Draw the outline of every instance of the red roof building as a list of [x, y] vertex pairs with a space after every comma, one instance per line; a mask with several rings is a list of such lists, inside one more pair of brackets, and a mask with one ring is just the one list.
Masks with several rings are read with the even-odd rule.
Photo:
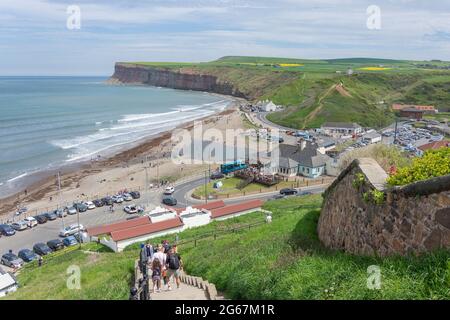
[[178, 217], [173, 219], [163, 221], [155, 223], [141, 225], [130, 228], [118, 230], [113, 232], [111, 232], [111, 236], [114, 241], [119, 241], [126, 240], [142, 236], [146, 236], [150, 234], [154, 234], [159, 232], [166, 231], [173, 229], [177, 229], [183, 226], [182, 220]]
[[[192, 206], [192, 208], [202, 210], [202, 209], [210, 211], [218, 208], [225, 207], [225, 204], [223, 200], [219, 200], [219, 201], [210, 202], [206, 204], [202, 204], [194, 206]], [[166, 207], [172, 210], [174, 210], [179, 214], [185, 210], [187, 208], [182, 208]]]
[[429, 106], [413, 105], [395, 104], [393, 104], [392, 109], [395, 111], [400, 111], [405, 109], [412, 108], [422, 111], [425, 113], [436, 113], [437, 111], [434, 106]]
[[90, 236], [96, 236], [104, 234], [110, 234], [110, 233], [115, 231], [134, 227], [149, 224], [151, 224], [150, 218], [146, 217], [141, 217], [135, 219], [124, 221], [114, 223], [106, 225], [87, 228], [87, 231]]
[[258, 200], [253, 200], [233, 205], [229, 205], [224, 207], [211, 210], [212, 215], [211, 216], [212, 219], [222, 218], [226, 216], [234, 216], [237, 214], [243, 214], [261, 208], [263, 204], [262, 200], [256, 199]]
[[445, 147], [449, 147], [450, 145], [450, 143], [447, 141], [435, 141], [421, 146], [417, 148], [420, 149], [422, 151], [432, 150], [436, 150]]

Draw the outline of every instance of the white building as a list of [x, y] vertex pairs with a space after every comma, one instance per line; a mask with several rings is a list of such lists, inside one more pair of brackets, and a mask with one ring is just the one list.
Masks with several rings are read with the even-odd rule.
[[266, 104], [262, 106], [262, 110], [265, 112], [273, 112], [277, 110], [278, 108], [278, 106], [273, 103], [274, 102], [271, 102], [271, 101]]
[[150, 221], [153, 223], [155, 223], [171, 219], [173, 219], [177, 216], [176, 212], [170, 209], [163, 207], [159, 207], [159, 206], [154, 209], [148, 213], [145, 214], [145, 216], [149, 217]]
[[321, 127], [321, 132], [326, 135], [334, 137], [350, 136], [355, 135], [362, 133], [363, 129], [362, 128], [359, 124], [355, 123], [330, 122], [326, 122], [328, 123], [324, 123]]
[[179, 215], [184, 225], [183, 230], [195, 227], [202, 226], [208, 224], [211, 220], [211, 212], [207, 210], [189, 207], [188, 207], [183, 210], [183, 211], [179, 213]]
[[6, 272], [1, 268], [0, 269], [0, 298], [5, 296], [8, 294], [16, 291], [18, 287], [17, 281], [15, 279], [11, 274]]
[[382, 135], [375, 131], [371, 131], [373, 132], [369, 132], [363, 135], [362, 140], [367, 143], [371, 144], [378, 143], [382, 141]]

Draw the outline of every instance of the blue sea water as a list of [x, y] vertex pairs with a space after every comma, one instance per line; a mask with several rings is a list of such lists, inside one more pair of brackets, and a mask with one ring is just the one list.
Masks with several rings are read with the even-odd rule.
[[107, 77], [0, 77], [0, 198], [13, 191], [19, 181], [33, 173], [93, 158], [99, 155], [106, 156], [139, 140], [173, 128], [180, 124], [212, 114], [223, 109], [229, 104], [230, 100], [206, 93], [176, 90], [143, 86], [115, 86], [106, 84]]

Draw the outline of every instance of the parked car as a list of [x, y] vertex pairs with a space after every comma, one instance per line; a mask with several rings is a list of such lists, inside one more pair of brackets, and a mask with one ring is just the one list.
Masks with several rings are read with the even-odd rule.
[[112, 197], [108, 197], [110, 196], [106, 197], [105, 197], [100, 200], [105, 204], [103, 205], [112, 205], [114, 203], [114, 199], [113, 201]]
[[57, 214], [55, 215], [60, 218], [68, 216], [67, 215], [67, 213], [62, 209], [60, 208], [55, 210], [51, 213]]
[[98, 199], [94, 200], [93, 201], [94, 205], [97, 207], [102, 207], [104, 206], [104, 202], [102, 200]]
[[166, 187], [164, 191], [164, 194], [167, 195], [171, 195], [173, 194], [175, 190], [173, 186], [168, 186], [170, 187]]
[[9, 225], [5, 224], [0, 224], [0, 234], [6, 236], [11, 236], [15, 235], [16, 231]]
[[74, 203], [74, 205], [73, 205], [75, 209], [79, 212], [85, 212], [89, 209], [88, 208], [84, 203]]
[[124, 211], [129, 214], [143, 213], [142, 212], [144, 211], [143, 208], [140, 207], [136, 205], [129, 205], [124, 207]]
[[120, 195], [116, 195], [112, 197], [113, 202], [116, 203], [122, 203], [124, 200]]
[[131, 194], [127, 193], [123, 193], [125, 194], [122, 194], [122, 199], [123, 197], [124, 201], [131, 201], [133, 200], [133, 196], [132, 198]]
[[45, 224], [48, 220], [46, 216], [41, 214], [42, 215], [38, 215], [34, 217], [37, 220], [38, 224]]
[[14, 254], [12, 253], [5, 253], [1, 258], [1, 263], [6, 266], [13, 268], [19, 268], [23, 266], [24, 262], [23, 260]]
[[11, 225], [12, 228], [17, 231], [22, 231], [28, 229], [28, 224], [25, 220], [21, 220], [12, 224]]
[[77, 209], [75, 207], [71, 206], [69, 208], [69, 206], [65, 208], [65, 211], [68, 213], [66, 214], [73, 215], [77, 213]]
[[77, 239], [73, 236], [67, 236], [69, 237], [65, 237], [62, 242], [63, 242], [64, 246], [68, 247], [73, 246], [78, 244], [78, 243]]
[[37, 254], [43, 256], [51, 253], [52, 251], [50, 247], [44, 243], [36, 243], [33, 247], [33, 251]]
[[221, 179], [225, 177], [225, 175], [223, 173], [219, 172], [213, 172], [210, 177], [210, 179], [214, 180], [219, 179]]
[[54, 251], [56, 251], [60, 250], [64, 248], [64, 246], [63, 242], [59, 239], [55, 239], [47, 242], [47, 246]]
[[47, 220], [52, 221], [57, 219], [58, 218], [57, 214], [56, 214], [52, 212], [47, 212], [43, 214], [47, 219]]
[[162, 202], [162, 203], [170, 206], [174, 206], [177, 205], [177, 200], [172, 196], [166, 196], [168, 197], [163, 197]]
[[299, 192], [295, 189], [289, 188], [285, 188], [280, 190], [280, 194], [287, 195], [295, 195]]
[[131, 195], [133, 199], [139, 199], [140, 197], [140, 192], [138, 191], [133, 191], [129, 193], [131, 194], [129, 195]]
[[85, 229], [83, 225], [79, 224], [75, 224], [68, 226], [61, 230], [59, 234], [61, 237], [65, 237], [73, 235], [81, 231], [84, 231]]
[[92, 210], [96, 208], [96, 206], [92, 201], [88, 201], [83, 204], [87, 207], [88, 210]]
[[37, 259], [38, 257], [36, 253], [29, 249], [23, 249], [18, 252], [18, 257], [22, 259], [22, 260], [26, 262], [30, 262]]
[[28, 227], [31, 228], [32, 228], [38, 225], [38, 221], [33, 217], [28, 217], [23, 220], [26, 221], [28, 223]]

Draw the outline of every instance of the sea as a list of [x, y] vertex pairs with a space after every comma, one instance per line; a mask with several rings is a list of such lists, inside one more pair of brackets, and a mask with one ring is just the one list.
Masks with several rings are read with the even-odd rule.
[[54, 171], [64, 167], [101, 157], [106, 157], [135, 145], [139, 141], [165, 131], [170, 130], [181, 124], [213, 114], [224, 109], [233, 101], [229, 98], [201, 92], [184, 91], [146, 86], [111, 85], [106, 83], [107, 77], [0, 77], [0, 199], [13, 194], [31, 182], [40, 173]]

